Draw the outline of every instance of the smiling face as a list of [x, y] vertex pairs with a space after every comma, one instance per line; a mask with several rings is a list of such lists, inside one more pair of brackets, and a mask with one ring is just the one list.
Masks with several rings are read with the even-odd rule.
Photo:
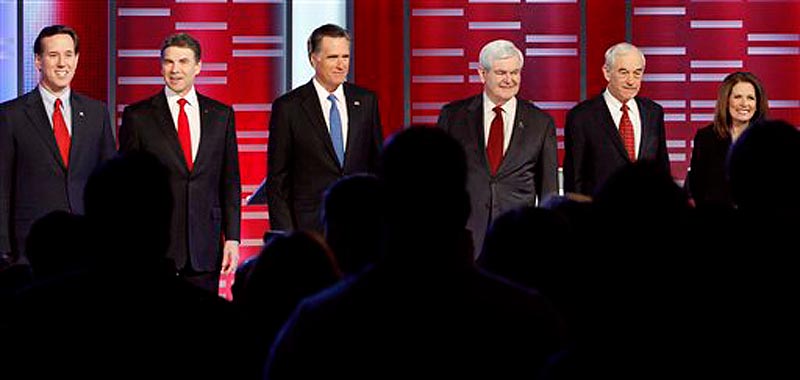
[[484, 91], [492, 102], [497, 105], [501, 105], [513, 98], [518, 93], [521, 79], [521, 68], [522, 64], [517, 56], [493, 60], [491, 70], [485, 70], [482, 66], [478, 70], [481, 80], [484, 85]]
[[757, 100], [755, 88], [750, 82], [738, 82], [733, 87], [729, 96], [728, 103], [728, 111], [732, 126], [743, 126], [748, 125], [750, 121], [753, 117], [757, 109]]
[[35, 55], [35, 67], [41, 74], [40, 85], [56, 95], [61, 92], [69, 86], [74, 76], [77, 67], [79, 55], [75, 51], [75, 46], [72, 37], [66, 34], [58, 34], [41, 39], [42, 53]]
[[616, 56], [611, 68], [604, 66], [603, 71], [605, 78], [608, 82], [607, 90], [618, 100], [624, 103], [636, 96], [638, 94], [644, 72], [644, 63], [638, 50], [631, 50]]
[[328, 91], [332, 92], [345, 81], [349, 70], [350, 54], [350, 42], [345, 37], [330, 37], [326, 36], [321, 39], [318, 51], [311, 54], [310, 59], [311, 63], [315, 70], [315, 76], [318, 82]]
[[173, 91], [181, 96], [185, 96], [189, 92], [193, 85], [196, 75], [200, 73], [201, 67], [201, 63], [196, 58], [194, 51], [188, 47], [170, 46], [165, 49], [162, 55], [161, 65], [162, 65], [161, 71], [167, 86]]

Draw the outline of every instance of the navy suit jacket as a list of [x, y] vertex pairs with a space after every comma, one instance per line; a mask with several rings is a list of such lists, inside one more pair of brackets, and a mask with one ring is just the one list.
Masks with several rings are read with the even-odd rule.
[[[565, 131], [564, 184], [565, 191], [592, 195], [616, 171], [631, 162], [628, 156], [621, 137], [602, 95], [583, 101], [571, 109], [567, 115]], [[663, 107], [644, 97], [635, 97], [639, 110], [641, 122], [641, 135], [638, 160], [654, 160], [669, 172], [670, 168], [666, 144]]]
[[476, 254], [481, 250], [485, 234], [491, 222], [504, 213], [515, 208], [535, 205], [535, 201], [558, 191], [557, 174], [557, 148], [556, 135], [553, 118], [527, 101], [518, 98], [513, 130], [509, 144], [497, 173], [493, 176], [490, 172], [485, 144], [483, 98], [483, 94], [450, 103], [444, 106], [439, 116], [438, 126], [449, 132], [464, 148], [467, 156], [468, 176], [467, 186], [471, 201], [471, 212], [467, 226], [471, 230]]
[[83, 192], [87, 181], [93, 170], [116, 153], [114, 140], [107, 109], [103, 103], [72, 91], [70, 98], [72, 129], [69, 168], [65, 167], [57, 146], [53, 130], [44, 107], [39, 89], [35, 88], [24, 95], [0, 105], [0, 253], [8, 254], [26, 264], [24, 245], [32, 223], [37, 219], [54, 210], [63, 210], [78, 214], [84, 213]]
[[304, 85], [279, 97], [273, 104], [269, 130], [267, 186], [267, 198], [271, 230], [309, 230], [322, 231], [320, 209], [325, 189], [343, 176], [358, 173], [376, 173], [383, 139], [377, 97], [370, 91], [348, 83], [343, 84], [347, 105], [348, 121], [347, 143], [343, 167], [337, 160], [319, 99], [313, 84], [311, 81]]
[[240, 240], [241, 190], [234, 112], [233, 108], [197, 93], [200, 110], [201, 137], [192, 172], [188, 170], [174, 123], [163, 90], [154, 96], [125, 108], [119, 134], [120, 152], [145, 151], [158, 157], [169, 173], [173, 203], [171, 238], [167, 257], [173, 259], [177, 268], [182, 269], [189, 258], [193, 269], [201, 271], [217, 271], [221, 268], [223, 240]]

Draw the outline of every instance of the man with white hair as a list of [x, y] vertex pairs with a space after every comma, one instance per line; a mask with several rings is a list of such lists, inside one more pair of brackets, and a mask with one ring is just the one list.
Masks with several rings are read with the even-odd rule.
[[485, 88], [481, 94], [444, 105], [439, 117], [437, 125], [447, 131], [461, 143], [466, 150], [468, 167], [468, 189], [471, 200], [471, 212], [467, 226], [472, 232], [476, 256], [481, 252], [484, 236], [490, 223], [504, 212], [523, 206], [531, 206], [548, 194], [557, 192], [557, 144], [553, 118], [529, 102], [517, 97], [521, 80], [521, 72], [524, 61], [522, 53], [511, 41], [495, 40], [485, 45], [480, 52], [480, 64], [477, 71]]
[[565, 128], [564, 191], [592, 195], [616, 171], [627, 164], [639, 160], [654, 160], [669, 172], [669, 162], [666, 145], [663, 108], [647, 98], [638, 96], [645, 68], [645, 56], [635, 45], [623, 42], [614, 45], [606, 51], [603, 73], [608, 83], [606, 90], [600, 95], [582, 102], [571, 109], [567, 116]]

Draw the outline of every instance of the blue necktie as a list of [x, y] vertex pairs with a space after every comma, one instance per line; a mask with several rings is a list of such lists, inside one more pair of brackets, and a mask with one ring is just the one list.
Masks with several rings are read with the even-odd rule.
[[342, 131], [342, 123], [336, 102], [336, 98], [333, 94], [329, 94], [328, 99], [331, 103], [330, 116], [330, 134], [335, 152], [340, 165], [343, 165], [344, 159], [344, 151]]

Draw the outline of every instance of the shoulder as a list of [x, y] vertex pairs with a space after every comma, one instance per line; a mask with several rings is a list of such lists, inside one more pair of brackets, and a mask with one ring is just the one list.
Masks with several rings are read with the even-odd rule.
[[718, 138], [713, 128], [713, 123], [708, 125], [697, 130], [695, 136], [695, 141], [704, 142], [717, 140]]
[[640, 106], [645, 109], [654, 110], [661, 112], [663, 112], [663, 107], [659, 104], [646, 97], [640, 97], [638, 96], [635, 98]]
[[81, 102], [84, 106], [89, 107], [98, 107], [105, 108], [106, 106], [105, 102], [95, 99], [77, 92], [72, 92], [72, 98], [77, 101]]
[[446, 104], [442, 107], [442, 111], [456, 111], [469, 108], [475, 104], [480, 100], [481, 94], [473, 96], [467, 98], [454, 101]]
[[519, 105], [518, 108], [520, 110], [528, 117], [534, 118], [538, 120], [544, 120], [548, 121], [552, 119], [551, 115], [540, 108], [530, 101], [518, 98], [517, 100]]
[[314, 96], [313, 85], [309, 82], [290, 91], [285, 93], [277, 98], [273, 102], [273, 108], [277, 107], [286, 106], [292, 104], [298, 103], [302, 100], [310, 96]]
[[212, 98], [203, 95], [198, 92], [198, 101], [205, 107], [212, 109], [220, 110], [225, 111], [231, 110], [232, 112], [232, 107], [226, 104]]
[[579, 103], [572, 107], [568, 113], [574, 116], [583, 115], [583, 114], [592, 113], [596, 112], [597, 109], [606, 104], [601, 94], [592, 98], [587, 99]]
[[[7, 101], [0, 104], [0, 111], [7, 112], [5, 111], [10, 111], [15, 109], [19, 109], [25, 105], [29, 100], [33, 93], [32, 91], [15, 98]], [[36, 91], [36, 89], [33, 90]]]
[[364, 97], [376, 97], [376, 94], [372, 91], [363, 87], [358, 86], [347, 82], [343, 83], [343, 84], [346, 95], [350, 95]]
[[153, 107], [153, 103], [159, 98], [160, 94], [155, 95], [150, 97], [128, 105], [124, 108], [124, 113], [135, 113], [142, 112], [149, 109]]

